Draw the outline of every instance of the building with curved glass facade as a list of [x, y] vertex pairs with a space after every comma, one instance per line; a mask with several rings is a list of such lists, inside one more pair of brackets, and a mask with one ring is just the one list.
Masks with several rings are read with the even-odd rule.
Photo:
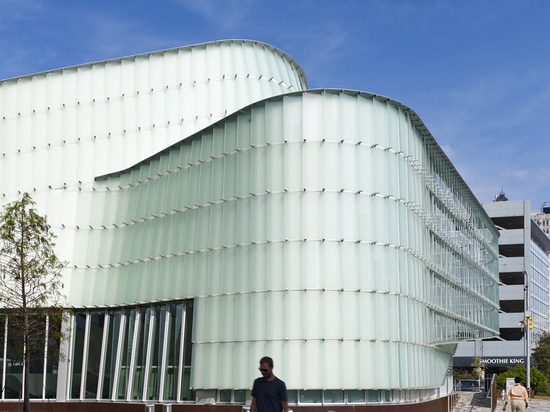
[[[59, 256], [70, 263], [64, 273], [67, 307], [72, 308], [63, 358], [58, 365], [40, 365], [31, 376], [34, 397], [83, 404], [87, 401], [174, 403], [174, 408], [196, 403], [243, 404], [248, 398], [259, 358], [267, 354], [275, 359], [275, 373], [286, 381], [293, 410], [311, 404], [330, 404], [332, 409], [351, 404], [368, 406], [395, 403], [416, 407], [446, 400], [451, 390], [448, 373], [458, 341], [498, 336], [498, 231], [418, 116], [399, 102], [369, 93], [341, 90], [308, 90], [303, 69], [288, 54], [261, 42], [230, 40], [184, 47], [9, 79], [0, 83], [0, 181], [3, 204], [29, 191], [59, 237]], [[22, 373], [5, 367], [2, 378], [16, 395]], [[14, 399], [5, 389], [1, 399]], [[9, 334], [9, 318], [3, 325]], [[2, 343], [9, 354], [9, 341]]]

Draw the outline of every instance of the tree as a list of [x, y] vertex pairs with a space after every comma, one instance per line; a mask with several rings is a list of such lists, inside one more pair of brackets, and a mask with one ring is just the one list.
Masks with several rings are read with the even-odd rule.
[[475, 373], [474, 371], [468, 369], [462, 368], [453, 368], [453, 375], [454, 379], [459, 380], [467, 379], [468, 380], [473, 380], [478, 379], [478, 377]]
[[58, 322], [45, 320], [61, 315], [60, 303], [62, 286], [61, 279], [61, 271], [64, 265], [55, 254], [55, 236], [51, 231], [46, 218], [38, 214], [34, 207], [36, 202], [25, 192], [20, 200], [5, 205], [0, 215], [0, 297], [2, 306], [9, 319], [10, 341], [19, 343], [23, 361], [23, 386], [24, 412], [30, 412], [29, 379], [29, 369], [35, 353], [43, 353], [46, 333], [51, 337]]
[[486, 364], [485, 364], [481, 362], [481, 358], [479, 356], [474, 358], [474, 362], [470, 365], [473, 369], [473, 372], [478, 380], [480, 380], [484, 375], [485, 371], [487, 368]]
[[532, 355], [535, 364], [538, 369], [548, 377], [550, 377], [550, 333], [544, 333], [537, 342], [537, 346], [534, 350]]
[[[535, 391], [538, 395], [547, 395], [550, 391], [550, 385], [547, 377], [539, 370], [537, 368], [531, 367], [530, 370], [530, 377], [531, 389]], [[509, 369], [503, 373], [499, 374], [497, 378], [497, 383], [499, 387], [506, 388], [506, 378], [511, 378], [520, 377], [525, 385], [526, 379], [526, 365], [518, 365], [514, 367]]]

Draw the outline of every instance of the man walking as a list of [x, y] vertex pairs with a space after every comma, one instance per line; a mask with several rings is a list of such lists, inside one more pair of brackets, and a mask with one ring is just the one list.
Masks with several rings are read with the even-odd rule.
[[506, 407], [509, 402], [511, 403], [511, 412], [524, 412], [526, 407], [528, 407], [529, 397], [528, 393], [525, 387], [521, 385], [521, 378], [516, 376], [515, 381], [515, 385], [511, 387], [507, 395], [503, 409], [503, 411], [506, 411]]
[[265, 356], [260, 361], [260, 365], [259, 369], [263, 377], [258, 378], [254, 381], [251, 395], [252, 397], [250, 412], [288, 412], [288, 397], [285, 383], [274, 375], [272, 371], [273, 367], [273, 362], [272, 358]]

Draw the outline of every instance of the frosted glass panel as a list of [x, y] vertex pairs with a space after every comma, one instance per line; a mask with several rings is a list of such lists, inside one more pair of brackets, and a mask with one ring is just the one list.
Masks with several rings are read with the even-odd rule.
[[[182, 373], [192, 388], [249, 388], [255, 369], [253, 361], [268, 353], [278, 360], [287, 384], [307, 403], [322, 402], [322, 387], [329, 402], [339, 402], [345, 390], [372, 390], [382, 400], [391, 388], [438, 387], [452, 357], [441, 349], [462, 339], [478, 339], [498, 334], [498, 304], [495, 292], [498, 268], [495, 228], [413, 110], [389, 99], [364, 93], [333, 90], [281, 94], [306, 88], [303, 72], [287, 55], [259, 43], [228, 41], [132, 57], [37, 75], [31, 82], [11, 80], [0, 84], [2, 157], [0, 167], [5, 202], [17, 198], [17, 190], [30, 190], [53, 221], [70, 264], [65, 274], [69, 304], [75, 307], [132, 307], [152, 302], [194, 299], [193, 368]], [[164, 315], [159, 314], [150, 337], [157, 344], [150, 355], [149, 384], [142, 397], [161, 397], [161, 379], [173, 379], [163, 367], [163, 341]], [[138, 386], [130, 385], [131, 353], [125, 346], [117, 386], [112, 388], [117, 398], [126, 399]], [[126, 346], [133, 343], [131, 316], [124, 329]], [[361, 368], [349, 374], [348, 364], [370, 365], [377, 373]], [[460, 244], [470, 246], [467, 258]]]

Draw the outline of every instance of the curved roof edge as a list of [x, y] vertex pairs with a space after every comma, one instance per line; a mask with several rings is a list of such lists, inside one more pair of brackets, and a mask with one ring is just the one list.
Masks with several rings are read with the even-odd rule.
[[[491, 219], [475, 195], [470, 187], [456, 168], [448, 156], [420, 117], [413, 109], [399, 101], [393, 99], [379, 94], [357, 90], [349, 89], [341, 89], [327, 88], [325, 89], [313, 89], [289, 93], [288, 95], [294, 95], [313, 92], [322, 93], [341, 93], [365, 96], [375, 98], [385, 102], [389, 102], [395, 106], [398, 107], [409, 114], [412, 122], [415, 126], [423, 138], [432, 142], [435, 146], [439, 156], [454, 173], [463, 186], [467, 188], [469, 200], [479, 205], [479, 212], [483, 214], [487, 219]], [[278, 97], [274, 96], [268, 100]]]
[[122, 174], [145, 163], [167, 151], [181, 144], [184, 140], [191, 139], [207, 130], [215, 127], [220, 123], [224, 122], [228, 119], [239, 114], [250, 110], [254, 107], [262, 104], [267, 101], [281, 100], [286, 96], [293, 96], [311, 93], [340, 93], [358, 96], [359, 95], [366, 97], [378, 99], [385, 102], [388, 102], [401, 109], [409, 114], [413, 123], [423, 138], [434, 143], [437, 149], [438, 154], [452, 171], [454, 172], [460, 181], [467, 189], [469, 193], [469, 198], [477, 203], [481, 212], [488, 218], [487, 214], [479, 201], [475, 196], [469, 186], [462, 177], [447, 155], [437, 142], [435, 138], [431, 133], [420, 117], [413, 109], [398, 101], [385, 96], [374, 93], [350, 89], [323, 88], [319, 89], [310, 89], [302, 91], [298, 91], [274, 96], [252, 103], [210, 125], [148, 157], [133, 165], [127, 168], [100, 176], [96, 176], [94, 180], [105, 180]]
[[217, 40], [183, 46], [174, 47], [170, 48], [130, 55], [109, 59], [96, 61], [53, 69], [2, 79], [0, 79], [0, 82], [9, 82], [38, 75], [44, 75], [52, 72], [56, 72], [68, 69], [76, 69], [80, 67], [84, 67], [122, 61], [126, 59], [149, 56], [153, 55], [198, 47], [205, 47], [212, 45], [227, 43], [233, 43], [238, 42], [254, 44], [268, 48], [277, 53], [281, 56], [288, 60], [291, 65], [296, 69], [305, 85], [307, 90], [308, 82], [305, 72], [301, 66], [292, 56], [280, 49], [267, 43], [255, 40], [239, 39], [225, 39], [223, 40]]
[[[253, 107], [261, 105], [267, 101], [274, 101], [281, 100], [287, 96], [295, 96], [304, 94], [329, 93], [337, 94], [360, 95], [366, 97], [378, 99], [385, 102], [389, 102], [394, 105], [409, 113], [413, 122], [423, 137], [433, 141], [439, 148], [439, 152], [449, 164], [454, 171], [458, 174], [458, 172], [448, 157], [438, 144], [436, 140], [417, 113], [413, 109], [398, 101], [388, 97], [379, 94], [357, 90], [349, 89], [325, 88], [318, 88], [292, 92], [273, 96], [257, 101], [243, 107], [221, 119], [213, 123], [178, 141], [126, 168], [101, 175], [96, 176], [93, 180], [103, 180], [120, 175], [143, 164], [148, 162], [165, 152], [179, 146], [183, 142], [203, 133], [207, 130], [211, 129], [233, 117], [245, 112], [250, 111]], [[460, 179], [466, 184], [462, 178]]]

